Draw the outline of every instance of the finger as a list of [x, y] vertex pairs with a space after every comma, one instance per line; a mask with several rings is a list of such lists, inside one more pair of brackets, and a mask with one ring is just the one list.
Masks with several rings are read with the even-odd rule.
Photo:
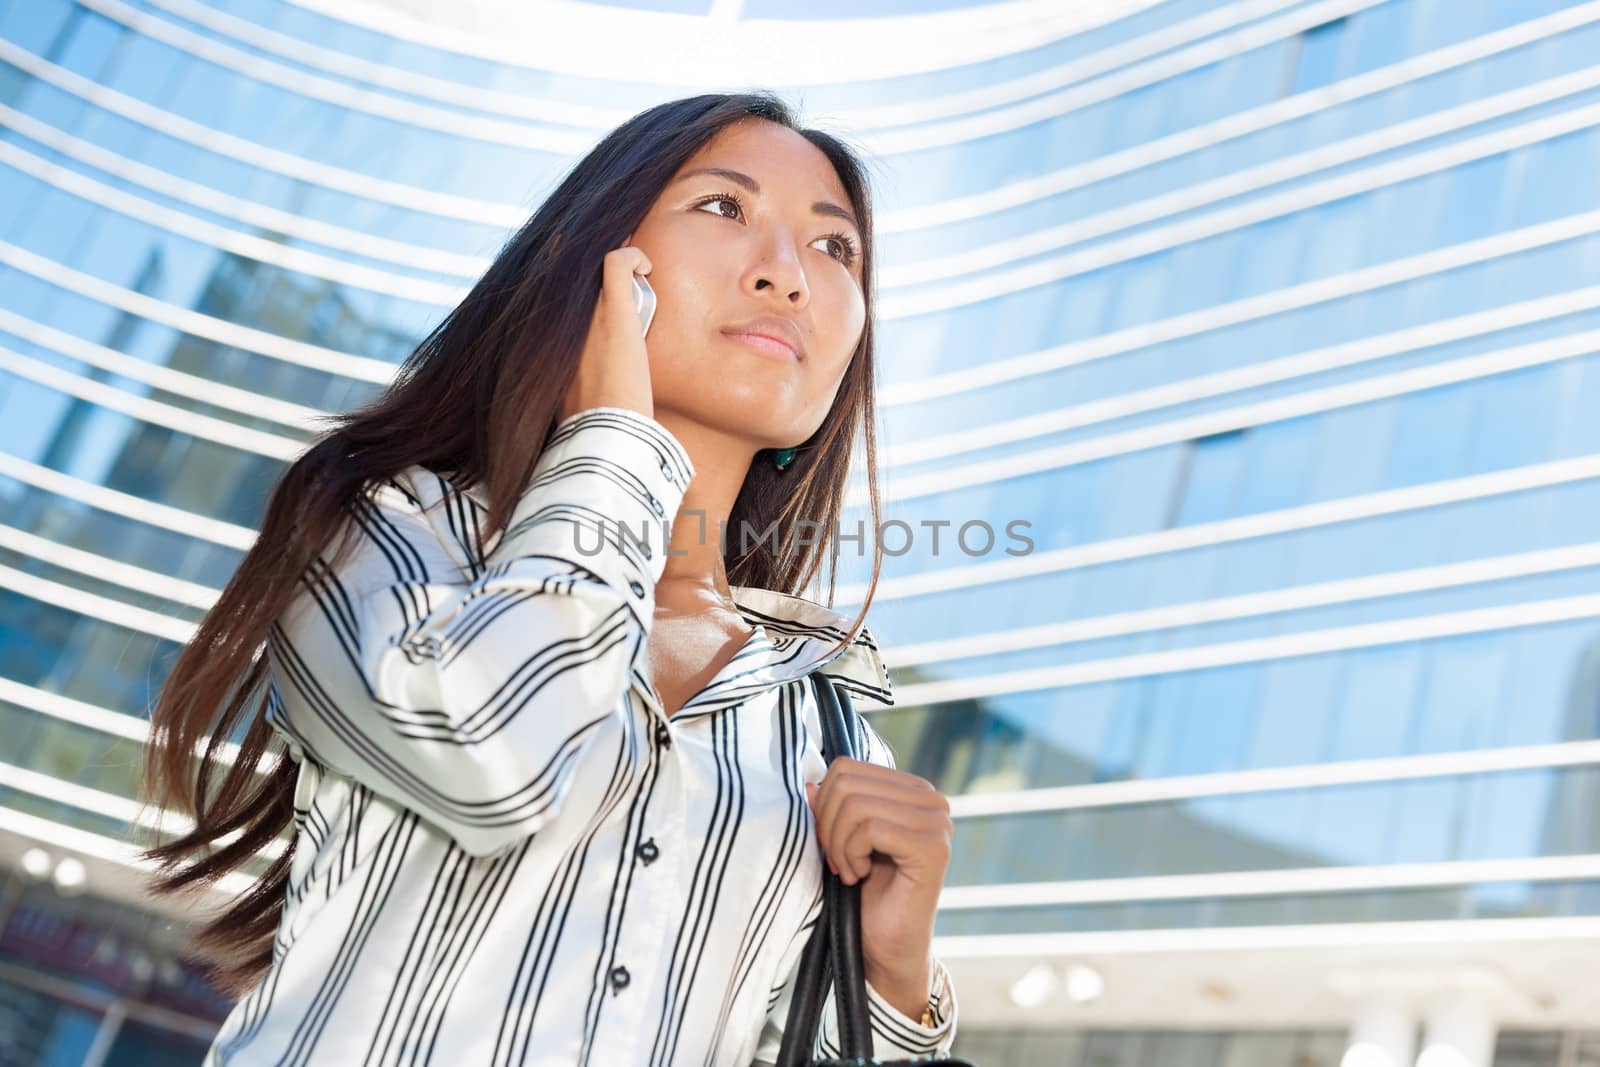
[[846, 780], [830, 791], [826, 780], [817, 793], [813, 808], [817, 823], [819, 840], [825, 849], [834, 850], [837, 859], [836, 843], [842, 828], [848, 820], [857, 819], [877, 811], [879, 805], [886, 805], [883, 811], [903, 813], [902, 817], [923, 826], [952, 828], [948, 802], [942, 795], [878, 780]]
[[835, 850], [841, 869], [852, 872], [853, 877], [845, 878], [847, 885], [871, 874], [873, 854], [883, 854], [901, 870], [917, 874], [928, 872], [934, 875], [932, 883], [942, 882], [942, 874], [948, 862], [949, 848], [948, 836], [938, 830], [879, 816], [873, 816], [858, 821], [847, 829]]
[[929, 791], [934, 791], [934, 787], [926, 779], [907, 771], [867, 761], [843, 757], [838, 757], [828, 764], [826, 775], [843, 774], [875, 779], [899, 781]]
[[631, 236], [629, 243], [625, 247], [634, 253], [636, 261], [630, 270], [641, 274], [649, 274], [653, 268], [651, 261], [643, 249], [632, 243]]
[[603, 381], [609, 376], [630, 376], [647, 373], [648, 346], [643, 341], [635, 291], [635, 274], [646, 274], [650, 265], [643, 252], [629, 245], [608, 252], [603, 260], [602, 289], [594, 311], [594, 326], [609, 345], [621, 345], [609, 350], [610, 356], [598, 370]]
[[642, 251], [632, 246], [625, 246], [605, 254], [602, 266], [602, 303], [610, 306], [618, 315], [624, 311], [631, 312], [634, 305], [633, 285], [632, 278], [634, 274], [646, 275], [650, 273], [651, 263]]
[[891, 795], [901, 795], [898, 791], [905, 791], [902, 798], [909, 802], [917, 799], [934, 806], [948, 806], [947, 800], [925, 779], [911, 773], [861, 761], [840, 758], [830, 763], [820, 787], [822, 803], [826, 804], [834, 793], [852, 791], [859, 788]]
[[895, 794], [879, 794], [868, 789], [836, 794], [831, 802], [824, 804], [820, 800], [813, 810], [817, 825], [819, 843], [838, 858], [838, 843], [847, 828], [863, 818], [879, 816], [896, 818], [908, 824], [926, 828], [941, 828], [953, 834], [953, 825], [947, 809], [942, 805], [931, 805], [914, 794], [908, 802], [905, 790]]
[[[846, 852], [845, 842], [854, 840], [862, 824], [869, 823], [880, 826], [895, 826], [923, 833], [936, 833], [948, 840], [951, 830], [949, 816], [939, 810], [863, 793], [858, 793], [845, 798], [825, 820], [819, 819], [819, 839], [824, 849], [841, 871], [848, 871], [861, 878], [870, 874], [870, 846], [865, 854]], [[884, 850], [896, 862], [913, 857], [893, 855]]]
[[856, 772], [854, 768], [843, 768], [835, 773], [831, 767], [816, 795], [814, 807], [820, 823], [830, 826], [836, 821], [839, 805], [848, 797], [859, 795], [875, 797], [929, 810], [945, 816], [949, 814], [949, 801], [919, 778], [898, 771], [888, 776]]
[[626, 281], [630, 273], [648, 275], [652, 269], [652, 263], [642, 249], [635, 245], [625, 244], [606, 254], [604, 262], [607, 272], [614, 271], [620, 276], [617, 280]]
[[[807, 781], [805, 785], [808, 800], [815, 815], [819, 787], [814, 783]], [[831, 857], [824, 851], [824, 858], [829, 868], [836, 876], [839, 872], [836, 865]]]

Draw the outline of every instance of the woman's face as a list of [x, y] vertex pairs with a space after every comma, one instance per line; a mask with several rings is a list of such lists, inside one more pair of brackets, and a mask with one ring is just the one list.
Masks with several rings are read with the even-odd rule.
[[[861, 241], [846, 192], [826, 156], [799, 134], [763, 119], [749, 118], [730, 125], [687, 161], [664, 189], [630, 240], [651, 259], [650, 284], [657, 294], [657, 308], [647, 338], [655, 407], [747, 439], [753, 449], [796, 445], [821, 425], [865, 326]], [[738, 338], [740, 327], [780, 333], [787, 322], [800, 346], [798, 360], [778, 347]]]

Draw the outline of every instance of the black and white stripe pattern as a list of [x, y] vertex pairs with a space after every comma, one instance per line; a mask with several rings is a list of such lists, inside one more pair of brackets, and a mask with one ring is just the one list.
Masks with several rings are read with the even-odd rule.
[[[335, 570], [319, 559], [267, 642], [273, 679], [266, 712], [301, 767], [294, 808], [298, 843], [270, 971], [225, 1020], [206, 1059], [207, 1065], [622, 1065], [740, 1067], [775, 1058], [800, 952], [820, 910], [822, 865], [803, 783], [822, 779], [821, 728], [807, 675], [820, 670], [866, 702], [892, 706], [890, 680], [869, 630], [835, 654], [850, 619], [806, 598], [735, 585], [735, 601], [755, 632], [732, 660], [668, 722], [648, 684], [647, 637], [665, 557], [665, 522], [676, 514], [694, 468], [679, 442], [657, 421], [625, 408], [580, 411], [556, 428], [502, 539], [486, 552], [479, 492], [417, 466], [379, 488], [351, 521], [358, 537], [355, 554]], [[927, 1029], [869, 989], [876, 1050], [885, 1058], [949, 1052], [957, 1013], [948, 974], [939, 965], [930, 995], [938, 1025]], [[884, 740], [859, 716], [855, 722], [869, 759], [893, 765]], [[818, 1050], [838, 1048], [828, 1005]]]

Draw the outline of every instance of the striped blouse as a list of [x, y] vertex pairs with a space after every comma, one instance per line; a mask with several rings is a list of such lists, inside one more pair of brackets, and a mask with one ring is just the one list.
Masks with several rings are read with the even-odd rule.
[[[660, 422], [629, 409], [602, 407], [576, 413], [557, 425], [498, 545], [485, 555], [480, 540], [485, 498], [419, 466], [385, 482], [352, 520], [359, 534], [354, 554], [335, 571], [319, 558], [267, 641], [271, 677], [266, 714], [300, 767], [294, 805], [297, 844], [270, 968], [221, 1025], [206, 1065], [739, 1065], [775, 1060], [801, 949], [820, 912], [822, 860], [803, 783], [821, 781], [820, 723], [807, 675], [820, 670], [860, 701], [892, 706], [890, 679], [868, 628], [837, 653], [849, 618], [806, 598], [734, 585], [735, 604], [754, 631], [735, 657], [668, 720], [649, 682], [647, 641], [668, 531], [694, 470], [683, 447]], [[869, 987], [875, 1051], [887, 1059], [949, 1052], [957, 1017], [952, 983], [936, 960], [930, 996], [934, 1027], [907, 1016]], [[870, 760], [893, 766], [884, 740], [859, 715], [854, 723]], [[838, 1054], [830, 1001], [816, 1051]]]

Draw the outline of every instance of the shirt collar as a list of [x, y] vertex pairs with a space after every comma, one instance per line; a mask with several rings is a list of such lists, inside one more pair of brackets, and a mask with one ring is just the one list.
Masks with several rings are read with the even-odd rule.
[[734, 585], [730, 587], [735, 602], [747, 622], [763, 628], [779, 654], [793, 650], [791, 678], [818, 671], [855, 696], [882, 708], [894, 705], [890, 675], [870, 628], [864, 625], [843, 651], [834, 649], [851, 627], [853, 618], [808, 598], [759, 587]]
[[[732, 585], [730, 589], [737, 609], [755, 630], [748, 642], [712, 683], [674, 715], [704, 714], [741, 701], [756, 691], [819, 672], [857, 699], [883, 709], [894, 705], [890, 675], [870, 628], [865, 625], [842, 651], [834, 648], [852, 626], [852, 617], [806, 597], [754, 586]], [[483, 508], [488, 506], [481, 486], [463, 487], [451, 480], [451, 486]], [[421, 479], [430, 491], [437, 483], [432, 479]]]
[[[736, 607], [754, 629], [744, 644], [709, 683], [672, 713], [673, 722], [709, 715], [776, 688], [804, 680], [814, 673], [834, 681], [838, 689], [882, 708], [894, 705], [888, 674], [869, 629], [865, 626], [843, 650], [836, 647], [850, 626], [849, 617], [806, 598], [761, 588], [735, 585], [730, 587]], [[648, 690], [648, 681], [641, 675], [635, 679]]]

